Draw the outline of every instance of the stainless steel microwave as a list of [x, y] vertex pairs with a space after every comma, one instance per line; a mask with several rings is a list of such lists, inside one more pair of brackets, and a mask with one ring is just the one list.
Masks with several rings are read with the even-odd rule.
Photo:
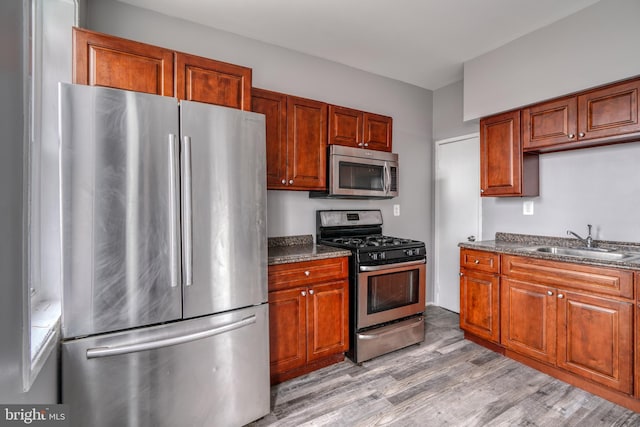
[[319, 191], [310, 192], [310, 197], [317, 198], [321, 197], [362, 199], [379, 198], [387, 199], [398, 196], [398, 155], [394, 153], [335, 145], [330, 145], [328, 149], [328, 186], [327, 191]]

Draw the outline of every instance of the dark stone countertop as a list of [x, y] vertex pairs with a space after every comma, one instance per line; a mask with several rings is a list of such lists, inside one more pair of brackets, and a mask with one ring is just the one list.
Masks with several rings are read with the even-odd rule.
[[312, 235], [302, 235], [298, 236], [272, 237], [268, 239], [268, 265], [273, 265], [298, 262], [347, 256], [351, 256], [351, 251], [339, 248], [324, 245], [314, 244]]
[[457, 245], [462, 248], [481, 250], [514, 255], [526, 256], [534, 258], [569, 262], [600, 266], [614, 267], [624, 269], [640, 270], [640, 243], [594, 240], [595, 247], [617, 250], [636, 254], [639, 256], [626, 259], [616, 260], [606, 260], [584, 256], [570, 256], [527, 250], [527, 248], [538, 246], [551, 246], [573, 248], [582, 248], [582, 243], [574, 238], [568, 238], [544, 236], [505, 233], [497, 232], [494, 240], [471, 242], [462, 242]]

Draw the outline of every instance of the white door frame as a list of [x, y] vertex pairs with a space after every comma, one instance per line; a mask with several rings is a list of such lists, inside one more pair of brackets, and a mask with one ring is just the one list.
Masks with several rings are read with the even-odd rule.
[[[479, 138], [479, 133], [466, 134], [467, 135], [439, 140], [435, 142], [435, 179], [434, 183], [435, 189], [435, 201], [434, 205], [435, 217], [434, 244], [434, 278], [436, 281], [434, 288], [435, 295], [434, 304], [439, 305], [440, 294], [439, 267], [439, 261], [440, 257], [439, 248], [439, 240], [441, 237], [440, 227], [442, 220], [439, 210], [439, 206], [441, 194], [437, 184], [440, 175], [438, 166], [440, 158], [440, 147], [446, 144], [475, 138]], [[478, 188], [478, 197], [480, 200], [477, 213], [478, 223], [477, 225], [478, 233], [475, 240], [481, 240], [482, 236], [482, 200], [480, 196], [480, 188]]]

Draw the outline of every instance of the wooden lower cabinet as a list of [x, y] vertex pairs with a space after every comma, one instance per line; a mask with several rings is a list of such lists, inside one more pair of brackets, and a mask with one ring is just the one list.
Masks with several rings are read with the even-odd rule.
[[633, 303], [620, 301], [574, 292], [559, 291], [558, 297], [558, 331], [557, 366], [566, 370], [625, 393], [632, 393], [633, 341]]
[[269, 299], [271, 384], [274, 384], [301, 375], [344, 359], [344, 354], [348, 349], [349, 338], [348, 333], [348, 271], [347, 258], [284, 264], [269, 267], [270, 285]]
[[490, 252], [462, 249], [460, 259], [461, 270], [460, 275], [460, 328], [469, 333], [495, 343], [500, 342], [499, 291], [499, 255]]
[[556, 305], [554, 296], [554, 291], [550, 288], [542, 285], [513, 280], [508, 278], [502, 278], [501, 307], [501, 337], [502, 343], [505, 347], [541, 361], [548, 363], [555, 363], [556, 355]]
[[468, 270], [469, 266], [476, 262], [487, 269], [489, 257], [475, 257], [468, 255], [474, 251], [462, 248], [461, 253], [461, 327], [473, 340], [546, 373], [636, 411], [640, 411], [640, 290], [640, 273], [615, 268], [536, 259], [527, 257], [493, 254], [500, 257], [499, 292], [499, 346], [478, 324], [487, 329], [488, 319], [496, 316], [487, 311], [492, 274]]

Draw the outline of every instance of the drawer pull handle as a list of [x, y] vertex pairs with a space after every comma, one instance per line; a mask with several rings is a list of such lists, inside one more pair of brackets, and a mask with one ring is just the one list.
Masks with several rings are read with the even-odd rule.
[[310, 275], [310, 271], [306, 271], [304, 272], [305, 276], [309, 277]]
[[480, 263], [480, 262], [477, 258], [474, 262], [476, 265]]

